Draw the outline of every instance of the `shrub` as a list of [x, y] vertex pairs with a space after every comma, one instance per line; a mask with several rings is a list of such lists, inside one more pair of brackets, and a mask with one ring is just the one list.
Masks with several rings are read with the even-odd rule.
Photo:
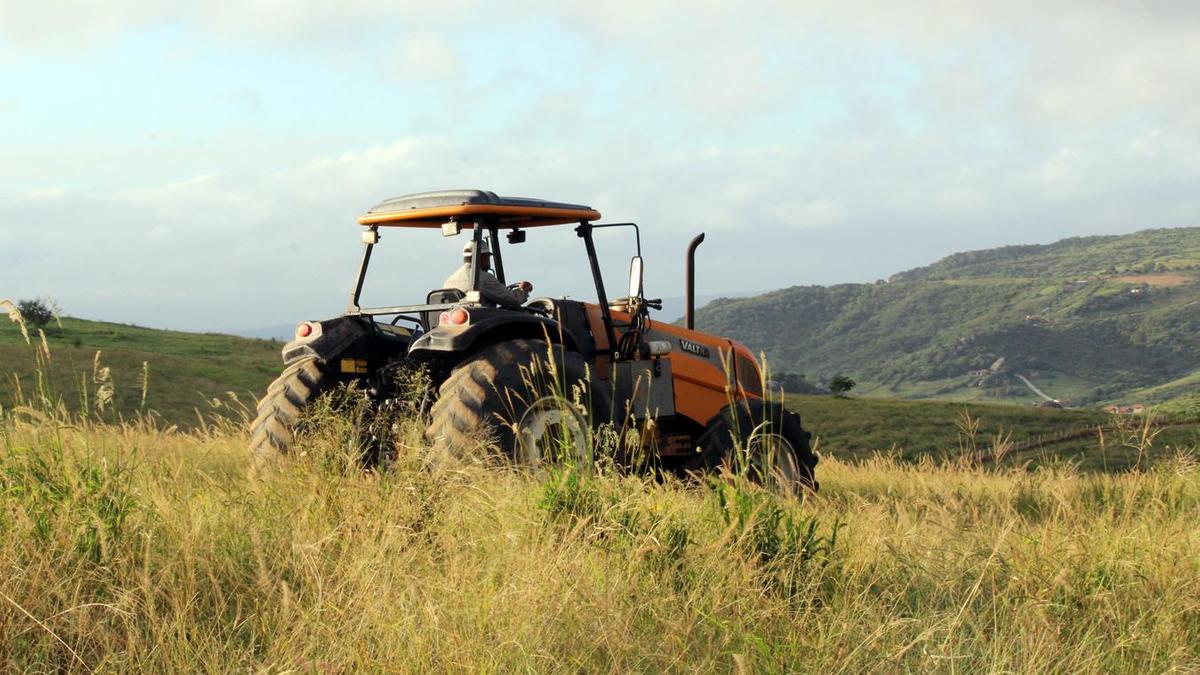
[[828, 386], [830, 391], [836, 396], [844, 396], [858, 384], [852, 379], [844, 375], [837, 375], [831, 379]]
[[54, 313], [46, 303], [37, 299], [29, 299], [18, 302], [18, 309], [27, 324], [36, 329], [44, 328], [54, 317]]

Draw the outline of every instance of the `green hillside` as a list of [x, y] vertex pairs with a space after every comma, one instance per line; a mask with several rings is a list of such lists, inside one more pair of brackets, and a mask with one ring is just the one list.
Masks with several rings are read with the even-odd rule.
[[891, 281], [949, 279], [988, 276], [1030, 278], [1129, 273], [1146, 273], [1194, 270], [1200, 266], [1200, 228], [1148, 230], [1125, 236], [1099, 236], [1068, 238], [1048, 245], [1009, 246], [986, 250], [954, 254], [932, 265], [893, 275]]
[[[112, 421], [152, 410], [168, 422], [185, 427], [195, 426], [199, 416], [240, 416], [237, 404], [230, 406], [230, 391], [249, 407], [280, 370], [280, 343], [215, 334], [196, 334], [66, 318], [46, 331], [50, 355], [50, 391], [72, 410], [80, 410], [84, 394], [94, 415], [95, 355], [100, 352], [100, 366], [110, 370], [114, 392], [113, 404], [100, 417]], [[911, 461], [926, 455], [940, 461], [958, 455], [967, 441], [961, 428], [966, 415], [979, 422], [974, 445], [990, 450], [998, 434], [1017, 450], [1008, 459], [1021, 463], [1069, 460], [1089, 469], [1110, 470], [1128, 467], [1138, 458], [1111, 429], [1116, 418], [1099, 411], [1062, 410], [989, 403], [836, 398], [828, 395], [789, 395], [787, 404], [801, 413], [825, 455], [851, 461], [864, 460], [881, 451]], [[38, 340], [28, 346], [13, 323], [0, 324], [0, 405], [7, 407], [17, 402], [17, 380], [27, 400], [35, 390]], [[1192, 397], [1161, 407], [1161, 421], [1168, 423], [1154, 442], [1155, 454], [1200, 444], [1200, 431], [1195, 424], [1168, 424], [1178, 419], [1200, 419], [1200, 408]], [[143, 363], [148, 364], [149, 380], [144, 407], [142, 400]], [[1105, 426], [1109, 448], [1103, 452], [1095, 429]], [[1090, 435], [1061, 437], [1091, 430]]]
[[[224, 407], [229, 401], [230, 391], [252, 409], [256, 399], [281, 369], [280, 342], [221, 335], [158, 330], [122, 324], [63, 318], [61, 328], [53, 322], [45, 331], [50, 354], [50, 390], [73, 410], [79, 410], [84, 393], [90, 400], [97, 387], [94, 376], [96, 352], [100, 351], [100, 365], [110, 369], [115, 399], [108, 416], [131, 415], [142, 409], [143, 363], [148, 370], [145, 409], [157, 411], [167, 422], [188, 426], [197, 423], [197, 409], [204, 414], [236, 413]], [[0, 405], [11, 406], [18, 398], [14, 377], [19, 378], [24, 397], [35, 391], [38, 338], [34, 336], [34, 346], [26, 345], [17, 325], [4, 321], [0, 326]], [[213, 399], [223, 400], [221, 408], [213, 408]]]
[[1147, 231], [1125, 236], [1075, 238], [1044, 246], [1018, 246], [956, 254], [930, 266], [896, 274], [886, 283], [789, 288], [750, 298], [717, 300], [698, 311], [698, 327], [733, 336], [766, 353], [775, 370], [804, 373], [811, 380], [823, 381], [835, 373], [845, 373], [860, 381], [860, 390], [868, 395], [1036, 402], [1040, 400], [1017, 376], [1023, 376], [1052, 397], [1083, 404], [1114, 400], [1163, 400], [1200, 390], [1200, 270], [1200, 228]]
[[864, 461], [882, 452], [911, 462], [926, 456], [938, 462], [977, 452], [989, 457], [994, 449], [1001, 446], [1005, 463], [1035, 466], [1066, 461], [1092, 471], [1116, 471], [1132, 467], [1140, 460], [1151, 461], [1200, 444], [1200, 399], [1191, 399], [1191, 405], [1174, 404], [1162, 406], [1149, 424], [1150, 437], [1143, 436], [1146, 419], [1141, 416], [1114, 416], [1099, 410], [1068, 410], [992, 403], [898, 400], [801, 395], [787, 397], [787, 406], [801, 414], [806, 428], [815, 435], [821, 455], [847, 461]]

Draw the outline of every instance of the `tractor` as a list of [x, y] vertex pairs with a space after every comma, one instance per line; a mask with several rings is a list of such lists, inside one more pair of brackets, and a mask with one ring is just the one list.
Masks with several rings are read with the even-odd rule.
[[[818, 489], [813, 471], [817, 460], [799, 416], [773, 397], [753, 354], [738, 341], [694, 330], [694, 258], [702, 233], [687, 246], [684, 326], [650, 319], [650, 310], [661, 310], [661, 301], [644, 296], [640, 230], [635, 223], [597, 223], [602, 215], [590, 206], [502, 196], [478, 189], [411, 194], [383, 201], [359, 218], [363, 245], [361, 261], [345, 313], [332, 319], [301, 322], [281, 351], [285, 368], [261, 399], [251, 429], [251, 450], [261, 462], [287, 454], [295, 442], [298, 426], [311, 402], [342, 384], [353, 383], [374, 409], [404, 404], [421, 417], [432, 456], [465, 456], [484, 448], [485, 454], [522, 465], [562, 461], [590, 461], [597, 432], [607, 428], [617, 463], [686, 475], [740, 463], [754, 479], [791, 491]], [[547, 297], [533, 299], [518, 308], [495, 306], [480, 295], [481, 250], [490, 250], [496, 280], [506, 283], [500, 234], [508, 245], [522, 245], [531, 229], [570, 225], [582, 243], [595, 288], [596, 302]], [[472, 277], [469, 288], [433, 289], [417, 304], [364, 307], [360, 301], [373, 249], [381, 243], [381, 233], [402, 228], [435, 230], [445, 237], [468, 236]], [[636, 240], [627, 295], [610, 299], [602, 277], [594, 237], [614, 228], [631, 228]], [[401, 386], [399, 373], [422, 372], [421, 387]], [[381, 435], [370, 431], [363, 447]]]

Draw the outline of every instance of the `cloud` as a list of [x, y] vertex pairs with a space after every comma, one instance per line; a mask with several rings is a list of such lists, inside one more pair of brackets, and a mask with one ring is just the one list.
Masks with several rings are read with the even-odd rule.
[[1037, 172], [1038, 179], [1048, 194], [1063, 196], [1073, 194], [1083, 187], [1082, 179], [1085, 169], [1085, 161], [1076, 150], [1070, 147], [1064, 147], [1054, 152], [1043, 161]]
[[256, 113], [262, 112], [262, 96], [260, 90], [255, 87], [242, 87], [229, 91], [229, 98], [230, 102], [247, 112]]
[[[927, 141], [864, 161], [861, 148], [841, 137], [819, 147], [713, 149], [645, 156], [635, 165], [623, 160], [639, 150], [613, 139], [608, 158], [587, 148], [506, 146], [484, 157], [474, 156], [451, 136], [405, 136], [388, 143], [288, 163], [265, 173], [248, 166], [111, 192], [87, 194], [58, 188], [0, 201], [0, 223], [22, 222], [23, 235], [0, 279], [13, 294], [57, 296], [68, 311], [97, 317], [204, 329], [277, 323], [338, 312], [345, 299], [359, 249], [354, 218], [378, 200], [404, 192], [447, 187], [472, 187], [593, 204], [612, 219], [641, 222], [648, 263], [647, 289], [669, 296], [678, 290], [683, 242], [701, 230], [710, 234], [701, 254], [701, 286], [708, 292], [766, 289], [798, 283], [866, 280], [919, 264], [952, 250], [1149, 226], [1192, 224], [1200, 208], [1187, 183], [1200, 173], [1175, 175], [1174, 191], [1154, 169], [1155, 159], [1119, 162], [1134, 178], [1063, 152], [1026, 164], [1017, 159], [975, 171], [940, 173], [914, 170], [914, 155], [935, 165], [947, 163], [956, 150]], [[410, 301], [438, 284], [455, 258], [456, 243], [427, 232], [386, 232], [369, 285], [381, 302]], [[590, 295], [575, 238], [539, 232], [509, 258], [511, 268], [551, 294]], [[616, 240], [603, 252], [606, 269], [620, 271], [629, 252]], [[880, 139], [866, 138], [866, 147], [879, 147]]]
[[48, 187], [27, 191], [24, 198], [32, 202], [61, 199], [67, 196], [67, 189], [63, 187]]
[[[458, 155], [452, 138], [410, 138], [296, 164], [268, 174], [210, 172], [185, 179], [103, 194], [83, 194], [60, 190], [0, 202], [0, 222], [13, 222], [17, 213], [30, 229], [46, 233], [19, 248], [16, 265], [5, 270], [6, 285], [14, 281], [22, 294], [53, 295], [70, 311], [146, 323], [149, 310], [161, 324], [202, 328], [252, 324], [257, 319], [283, 320], [335, 312], [345, 296], [358, 248], [354, 217], [379, 200], [413, 188], [471, 186], [592, 204], [646, 224], [646, 241], [656, 251], [671, 251], [683, 239], [702, 228], [724, 230], [722, 247], [735, 251], [737, 239], [752, 246], [766, 245], [772, 235], [739, 233], [739, 226], [759, 219], [772, 186], [746, 180], [684, 205], [651, 177], [671, 175], [696, 181], [735, 162], [754, 162], [754, 157], [678, 156], [642, 168], [646, 188], [615, 199], [599, 198], [600, 192], [628, 177], [627, 166], [592, 162], [591, 176], [563, 176], [563, 167], [586, 165], [586, 159], [571, 152], [511, 149], [483, 163], [446, 159]], [[438, 283], [455, 261], [455, 244], [428, 232], [387, 232], [374, 279], [392, 292], [384, 301], [412, 300]], [[512, 257], [514, 267], [525, 258], [525, 276], [537, 279], [540, 288], [568, 294], [587, 294], [590, 285], [584, 268], [548, 259], [536, 251], [547, 243], [540, 233]], [[677, 276], [675, 256], [649, 253], [660, 265], [650, 274], [662, 287]], [[807, 205], [809, 215], [828, 219], [834, 207], [816, 202]], [[564, 244], [578, 249], [573, 235]], [[390, 255], [400, 266], [384, 263]]]
[[812, 200], [803, 201], [782, 207], [776, 209], [776, 220], [782, 224], [800, 228], [825, 228], [841, 224], [849, 221], [849, 214], [845, 207], [833, 200], [824, 198], [820, 198]]
[[[949, 103], [952, 115], [964, 104], [978, 104], [990, 98], [986, 87], [999, 87], [992, 95], [1010, 98], [1016, 113], [1051, 124], [1110, 121], [1132, 110], [1156, 109], [1178, 121], [1196, 118], [1198, 98], [1183, 82], [1194, 81], [1200, 72], [1200, 12], [1194, 2], [1122, 2], [1098, 4], [1087, 0], [1068, 0], [1048, 4], [1029, 0], [1000, 3], [987, 1], [945, 2], [939, 0], [887, 5], [871, 2], [834, 2], [690, 3], [688, 13], [672, 11], [669, 4], [616, 0], [604, 3], [533, 3], [539, 9], [560, 15], [563, 25], [577, 26], [594, 44], [636, 50], [661, 71], [660, 83], [669, 90], [686, 93], [716, 114], [731, 102], [780, 91], [779, 76], [772, 77], [762, 50], [793, 55], [787, 71], [793, 95], [845, 78], [866, 57], [876, 77], [891, 78], [889, 71], [878, 67], [883, 58], [919, 62], [931, 109]], [[859, 84], [872, 84], [872, 71], [858, 72]], [[997, 62], [1013, 72], [996, 73]]]
[[401, 37], [388, 72], [394, 78], [446, 78], [456, 75], [461, 68], [461, 60], [452, 42], [431, 33], [423, 33]]
[[[447, 77], [461, 72], [463, 64], [455, 44], [468, 39], [469, 31], [456, 30], [452, 37], [441, 33], [447, 16], [468, 16], [497, 34], [516, 29], [531, 16], [555, 19], [559, 29], [589, 43], [600, 61], [617, 52], [634, 54], [660, 95], [689, 103], [719, 119], [754, 117], [762, 109], [798, 100], [823, 86], [837, 86], [851, 72], [861, 84], [892, 77], [879, 59], [911, 59], [921, 64], [924, 93], [934, 95], [930, 108], [948, 102], [953, 110], [988, 97], [986, 86], [997, 81], [996, 60], [1013, 69], [1001, 84], [1016, 112], [1050, 123], [1111, 120], [1132, 110], [1153, 108], [1176, 123], [1196, 118], [1200, 104], [1186, 85], [1200, 72], [1200, 10], [1188, 1], [1095, 3], [1088, 0], [1065, 0], [1055, 3], [928, 0], [900, 5], [854, 2], [778, 0], [740, 5], [714, 1], [649, 3], [627, 0], [598, 3], [566, 3], [526, 0], [501, 7], [468, 0], [431, 4], [377, 0], [319, 0], [299, 4], [270, 0], [248, 3], [225, 0], [196, 4], [148, 0], [74, 1], [0, 4], [0, 37], [27, 50], [88, 50], [150, 25], [189, 24], [219, 38], [306, 52], [323, 51], [332, 59], [378, 58], [377, 66], [394, 77]], [[397, 46], [382, 56], [370, 55], [373, 35], [389, 35]]]
[[0, 37], [22, 48], [36, 51], [77, 50], [89, 50], [146, 23], [164, 18], [173, 14], [170, 3], [90, 0], [47, 0], [39, 2], [0, 2]]
[[212, 0], [200, 3], [170, 2], [166, 0], [45, 0], [38, 2], [0, 2], [0, 36], [24, 48], [41, 51], [69, 51], [90, 50], [151, 25], [168, 24], [194, 24], [215, 35], [270, 43], [299, 49], [360, 43], [380, 28], [394, 29], [415, 21], [430, 21], [447, 13], [468, 12], [475, 3], [471, 0], [444, 0], [436, 4], [374, 0], [310, 0], [300, 3], [277, 0]]

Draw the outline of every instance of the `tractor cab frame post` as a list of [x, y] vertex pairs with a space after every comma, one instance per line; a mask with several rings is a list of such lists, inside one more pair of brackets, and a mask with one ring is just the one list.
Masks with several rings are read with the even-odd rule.
[[471, 258], [472, 276], [471, 289], [476, 292], [480, 286], [481, 271], [478, 264], [480, 253], [480, 244], [483, 240], [483, 231], [482, 223], [480, 218], [473, 219], [472, 238], [473, 244]]
[[363, 235], [364, 248], [349, 306], [346, 314], [357, 313], [360, 309], [360, 299], [373, 248], [379, 240], [378, 226], [371, 226]]
[[[437, 305], [421, 304], [383, 307], [363, 308], [361, 304], [361, 297], [374, 246], [380, 241], [379, 229], [377, 225], [371, 225], [363, 234], [364, 249], [348, 307], [343, 314], [349, 316], [373, 316], [415, 311], [432, 311], [453, 308], [457, 303], [445, 303]], [[502, 256], [499, 240], [498, 224], [482, 217], [471, 218], [473, 248], [470, 260], [473, 272], [471, 281], [472, 291], [479, 291], [481, 272], [479, 265], [479, 243], [487, 238], [492, 253], [496, 276], [501, 283], [505, 283]]]
[[597, 297], [608, 344], [608, 356], [615, 360], [618, 350], [611, 312], [605, 290], [592, 233], [594, 226], [587, 220], [581, 222], [576, 229], [577, 235], [584, 240], [586, 250], [597, 293]]
[[640, 228], [636, 223], [630, 222], [623, 222], [621, 223], [616, 223], [594, 224], [591, 226], [593, 230], [598, 229], [621, 227], [632, 227], [635, 232], [635, 237], [636, 253], [639, 258], [642, 254], [640, 239]]
[[490, 242], [490, 248], [492, 252], [494, 272], [501, 284], [506, 284], [497, 224], [491, 223], [488, 227], [488, 231]]

